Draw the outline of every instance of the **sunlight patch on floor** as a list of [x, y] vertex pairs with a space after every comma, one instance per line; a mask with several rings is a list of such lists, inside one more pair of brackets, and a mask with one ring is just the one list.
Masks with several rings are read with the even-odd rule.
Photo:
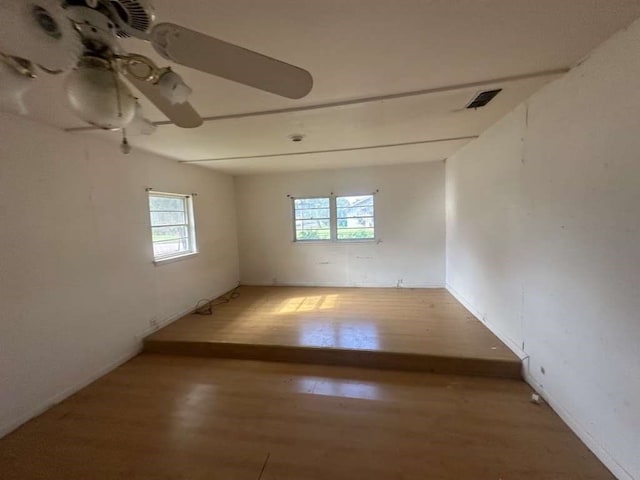
[[326, 310], [335, 309], [339, 295], [334, 294], [332, 295], [322, 295], [314, 296], [296, 297], [288, 299], [281, 303], [277, 311], [278, 314], [288, 314], [300, 312], [311, 312], [321, 310]]
[[372, 400], [379, 400], [383, 399], [383, 392], [378, 384], [342, 379], [316, 378], [312, 377], [298, 377], [296, 380], [298, 390], [302, 393], [315, 395]]
[[364, 350], [378, 350], [380, 347], [380, 340], [377, 325], [372, 323], [358, 322], [328, 323], [320, 318], [318, 321], [307, 321], [300, 325], [299, 332], [299, 344], [303, 346], [316, 347], [323, 347]]

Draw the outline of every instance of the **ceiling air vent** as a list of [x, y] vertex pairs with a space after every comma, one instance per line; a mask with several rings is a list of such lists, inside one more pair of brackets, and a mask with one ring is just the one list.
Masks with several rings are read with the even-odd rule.
[[483, 107], [489, 103], [496, 95], [502, 91], [502, 89], [495, 89], [481, 92], [475, 96], [473, 100], [468, 104], [466, 108], [471, 109], [475, 109]]

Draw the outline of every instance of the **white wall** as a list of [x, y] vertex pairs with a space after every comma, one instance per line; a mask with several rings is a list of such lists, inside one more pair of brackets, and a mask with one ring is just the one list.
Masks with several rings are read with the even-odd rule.
[[598, 48], [586, 61], [559, 80], [546, 87], [447, 162], [447, 283], [451, 290], [505, 339], [529, 356], [528, 378], [619, 478], [640, 479], [640, 86], [640, 22], [635, 23]]
[[[121, 155], [116, 145], [82, 136], [74, 136], [7, 114], [0, 114], [0, 323], [0, 436], [137, 352], [143, 335], [159, 325], [192, 308], [199, 299], [220, 294], [235, 286], [238, 279], [238, 267], [233, 178], [136, 151], [128, 156]], [[146, 185], [162, 191], [198, 193], [194, 201], [200, 255], [158, 267], [153, 265]]]
[[[236, 196], [237, 200], [241, 265], [241, 282], [247, 284], [262, 284], [354, 286], [388, 286], [427, 287], [444, 286], [444, 257], [445, 233], [444, 210], [444, 162], [432, 162], [405, 165], [247, 176], [236, 177]], [[376, 231], [379, 242], [342, 243], [293, 243], [292, 204], [287, 194], [298, 197], [330, 195], [367, 194], [379, 189], [375, 197]]]

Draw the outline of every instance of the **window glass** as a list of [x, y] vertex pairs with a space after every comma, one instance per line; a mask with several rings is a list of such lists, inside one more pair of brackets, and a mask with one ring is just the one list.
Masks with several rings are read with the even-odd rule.
[[293, 199], [295, 241], [342, 240], [370, 240], [375, 239], [375, 216], [374, 195], [354, 195], [352, 196], [297, 198]]
[[321, 197], [319, 198], [306, 198], [294, 199], [295, 237], [296, 242], [297, 241], [331, 240], [331, 234], [330, 197]]
[[196, 252], [194, 228], [191, 197], [185, 195], [158, 193], [149, 193], [149, 204], [154, 260], [163, 260]]
[[336, 198], [336, 220], [337, 240], [375, 239], [374, 195], [360, 195], [358, 196], [342, 196]]

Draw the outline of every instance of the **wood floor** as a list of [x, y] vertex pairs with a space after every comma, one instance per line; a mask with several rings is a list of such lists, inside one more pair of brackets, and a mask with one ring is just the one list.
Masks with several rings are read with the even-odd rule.
[[145, 352], [275, 361], [283, 361], [368, 367], [520, 378], [521, 361], [494, 335], [476, 319], [445, 289], [376, 289], [338, 288], [264, 287], [242, 286], [239, 290], [239, 297], [215, 307], [211, 316], [188, 315], [150, 336], [145, 342]]
[[318, 366], [144, 354], [134, 359], [0, 441], [0, 477], [4, 480], [117, 480], [187, 480], [351, 480], [355, 479], [504, 480], [609, 480], [614, 478], [547, 406], [529, 403], [530, 387], [515, 380]]

